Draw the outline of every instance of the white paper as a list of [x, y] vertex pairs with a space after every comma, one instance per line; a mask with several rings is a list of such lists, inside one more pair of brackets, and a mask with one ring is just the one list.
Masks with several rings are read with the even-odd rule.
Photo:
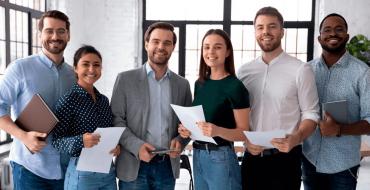
[[245, 135], [252, 144], [262, 146], [266, 148], [274, 148], [270, 142], [273, 138], [285, 138], [286, 134], [287, 133], [283, 130], [273, 130], [271, 131], [262, 131], [264, 132], [256, 131], [244, 131], [244, 133]]
[[108, 127], [106, 128], [97, 128], [94, 133], [100, 134], [100, 142], [96, 145], [90, 148], [83, 148], [80, 155], [76, 169], [81, 171], [85, 171], [105, 173], [109, 173], [113, 157], [109, 152], [116, 147], [122, 134], [126, 127]]
[[205, 118], [202, 106], [201, 105], [197, 106], [189, 107], [185, 107], [171, 104], [171, 106], [180, 120], [183, 126], [191, 132], [191, 136], [190, 136], [193, 140], [197, 140], [206, 142], [210, 142], [216, 144], [217, 144], [212, 137], [210, 137], [203, 135], [201, 129], [196, 125], [196, 121], [197, 122], [205, 121]]

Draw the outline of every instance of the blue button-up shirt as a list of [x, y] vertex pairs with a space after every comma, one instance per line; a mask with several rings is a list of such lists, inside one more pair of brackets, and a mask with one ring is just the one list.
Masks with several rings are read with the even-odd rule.
[[155, 80], [155, 74], [148, 62], [145, 66], [146, 69], [149, 87], [150, 105], [149, 110], [149, 114], [147, 131], [145, 140], [157, 148], [161, 148], [164, 149], [169, 148], [169, 119], [171, 115], [171, 109], [170, 104], [171, 100], [170, 93], [170, 80], [169, 82], [170, 73], [168, 69], [163, 77], [159, 80]]
[[[366, 64], [355, 58], [347, 52], [333, 65], [329, 69], [322, 57], [310, 62], [314, 70], [318, 91], [320, 106], [326, 102], [342, 100], [347, 100], [348, 104], [348, 115], [349, 123], [353, 123], [361, 120], [365, 120], [370, 123], [370, 72], [369, 68]], [[316, 168], [317, 172], [324, 173], [336, 173], [344, 170], [360, 164], [360, 154], [361, 136], [355, 135], [343, 135], [340, 137], [322, 137], [318, 127], [313, 134], [303, 143], [303, 152], [306, 157]]]
[[[21, 112], [30, 100], [34, 94], [39, 93], [50, 108], [54, 111], [57, 100], [70, 89], [75, 81], [75, 76], [72, 67], [66, 63], [64, 63], [57, 65], [52, 62], [42, 51], [41, 53], [17, 60], [9, 65], [7, 69], [4, 77], [0, 82], [0, 117], [4, 116], [9, 114], [9, 106], [14, 117], [18, 117]], [[32, 154], [21, 141], [15, 138], [12, 144], [9, 157], [13, 161], [23, 166], [35, 174], [43, 178], [50, 179], [62, 179], [62, 174], [60, 164], [60, 155], [58, 151], [51, 146], [51, 134], [47, 139], [47, 146], [37, 153]]]

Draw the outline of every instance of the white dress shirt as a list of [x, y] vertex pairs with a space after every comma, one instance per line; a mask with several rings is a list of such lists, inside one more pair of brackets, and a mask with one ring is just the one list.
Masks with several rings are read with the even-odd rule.
[[259, 57], [253, 61], [242, 66], [238, 73], [239, 79], [244, 83], [250, 94], [250, 103], [251, 107], [250, 118], [250, 127], [251, 131], [267, 131], [280, 129], [287, 130], [293, 127], [297, 127], [302, 120], [309, 119], [317, 122], [319, 119], [319, 111], [317, 90], [314, 76], [311, 66], [283, 52], [267, 64]]

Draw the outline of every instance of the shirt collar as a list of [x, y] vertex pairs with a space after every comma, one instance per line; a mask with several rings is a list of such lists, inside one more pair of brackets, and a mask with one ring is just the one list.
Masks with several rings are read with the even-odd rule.
[[259, 58], [258, 58], [260, 62], [266, 65], [272, 65], [276, 63], [278, 63], [282, 56], [283, 58], [284, 54], [285, 56], [286, 54], [283, 50], [280, 54], [273, 59], [271, 60], [269, 64], [265, 63], [265, 62], [262, 57], [261, 55]]
[[48, 58], [42, 50], [39, 52], [39, 56], [40, 58], [42, 63], [43, 63], [49, 68], [53, 67], [54, 66], [59, 67], [63, 65], [64, 63], [64, 57], [62, 63], [58, 65], [55, 64], [52, 60]]
[[[350, 55], [348, 51], [346, 51], [342, 56], [333, 66], [340, 67], [344, 67], [348, 65], [349, 63], [348, 58], [349, 60]], [[322, 55], [321, 55], [320, 59], [322, 64], [326, 66], [325, 60], [324, 59]]]
[[[146, 62], [145, 65], [146, 72], [148, 77], [155, 77], [154, 75], [154, 71], [148, 62]], [[166, 72], [162, 78], [161, 80], [167, 77], [170, 77], [170, 70], [167, 68]]]
[[[76, 82], [73, 86], [72, 89], [76, 91], [80, 94], [88, 97], [91, 97], [91, 95], [83, 88]], [[101, 95], [99, 91], [94, 87], [93, 87], [95, 94], [97, 98], [97, 100], [99, 99]]]

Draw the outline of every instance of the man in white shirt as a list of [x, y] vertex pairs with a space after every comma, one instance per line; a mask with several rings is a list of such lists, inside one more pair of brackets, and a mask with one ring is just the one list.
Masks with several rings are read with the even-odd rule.
[[250, 131], [268, 131], [281, 129], [291, 133], [284, 138], [278, 138], [272, 139], [271, 143], [274, 148], [268, 148], [252, 144], [246, 139], [246, 150], [242, 165], [243, 183], [243, 189], [253, 190], [256, 189], [272, 189], [299, 190], [301, 183], [301, 157], [302, 153], [301, 142], [306, 138], [315, 130], [316, 124], [319, 118], [318, 96], [313, 72], [310, 66], [284, 52], [281, 46], [281, 40], [284, 34], [283, 23], [283, 19], [278, 10], [272, 7], [264, 7], [257, 12], [254, 22], [256, 40], [263, 52], [261, 56], [251, 62], [244, 65], [240, 68], [238, 75], [250, 93], [250, 102], [251, 106], [250, 121]]

